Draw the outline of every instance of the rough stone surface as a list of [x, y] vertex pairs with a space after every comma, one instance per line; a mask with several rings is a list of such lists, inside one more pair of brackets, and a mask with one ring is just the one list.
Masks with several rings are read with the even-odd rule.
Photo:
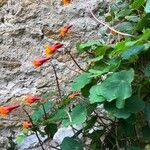
[[[66, 93], [73, 78], [73, 76], [77, 75], [80, 71], [74, 63], [67, 54], [65, 54], [66, 49], [72, 50], [71, 51], [78, 62], [84, 69], [86, 65], [83, 61], [84, 55], [79, 58], [76, 54], [75, 46], [74, 46], [76, 42], [83, 41], [100, 38], [100, 35], [98, 35], [97, 30], [98, 26], [92, 18], [89, 12], [89, 7], [94, 11], [98, 10], [99, 5], [102, 0], [73, 0], [71, 4], [67, 6], [62, 5], [61, 1], [44, 0], [0, 0], [0, 105], [8, 103], [15, 103], [19, 102], [22, 103], [24, 95], [29, 94], [39, 94], [44, 93], [51, 90], [56, 92], [56, 84], [53, 70], [50, 63], [45, 64], [42, 68], [37, 70], [32, 67], [32, 62], [33, 58], [44, 56], [43, 50], [45, 44], [51, 44], [55, 42], [62, 42], [65, 46], [61, 48], [51, 61], [55, 65], [59, 79], [60, 84], [62, 93]], [[20, 126], [23, 115], [19, 112], [15, 111], [10, 118], [9, 121], [4, 119], [0, 124], [1, 129], [0, 130], [0, 140], [0, 149], [3, 149], [6, 142], [7, 137], [10, 133], [8, 129], [11, 129], [10, 126]], [[70, 33], [65, 38], [61, 38], [58, 33], [58, 29], [62, 26], [68, 23], [73, 25]], [[17, 121], [11, 121], [12, 118]], [[19, 114], [19, 120], [18, 117], [18, 112]]]
[[[50, 88], [54, 89], [54, 76], [53, 71], [49, 63], [45, 65], [42, 69], [36, 70], [32, 67], [32, 63], [33, 58], [38, 57], [44, 56], [43, 49], [44, 44], [50, 44], [54, 42], [60, 42], [64, 44], [64, 48], [60, 49], [58, 53], [54, 57], [53, 62], [55, 65], [58, 73], [62, 88], [65, 91], [66, 84], [70, 82], [73, 76], [77, 74], [74, 70], [78, 69], [77, 68], [74, 63], [70, 60], [68, 55], [64, 56], [62, 55], [66, 52], [66, 48], [70, 49], [74, 54], [75, 51], [74, 46], [77, 41], [85, 40], [95, 38], [98, 36], [97, 31], [97, 25], [90, 15], [89, 10], [89, 5], [92, 10], [97, 10], [100, 2], [100, 0], [90, 0], [86, 1], [84, 0], [74, 1], [68, 6], [63, 6], [60, 1], [54, 1], [53, 4], [51, 0], [11, 0], [5, 1], [1, 0], [0, 3], [1, 8], [0, 9], [0, 86], [0, 104], [4, 103], [13, 97], [20, 96], [25, 94], [41, 92], [46, 92], [46, 90]], [[62, 26], [68, 23], [73, 25], [73, 26], [69, 35], [63, 39], [58, 35], [58, 29]], [[84, 66], [81, 58], [76, 59], [80, 64]], [[67, 68], [70, 67], [71, 69]]]

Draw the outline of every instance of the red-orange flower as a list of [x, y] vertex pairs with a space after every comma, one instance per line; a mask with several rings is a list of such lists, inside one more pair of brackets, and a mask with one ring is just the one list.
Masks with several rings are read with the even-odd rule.
[[77, 97], [78, 96], [80, 96], [80, 94], [76, 92], [75, 92], [68, 96], [69, 99], [73, 99]]
[[67, 32], [68, 34], [69, 29], [74, 25], [66, 25], [62, 27], [59, 29], [60, 36], [61, 35], [63, 38]]
[[38, 68], [39, 67], [49, 60], [51, 58], [38, 58], [34, 59], [32, 63], [35, 68]]
[[32, 128], [32, 124], [27, 121], [25, 121], [22, 123], [22, 127], [26, 129]]
[[112, 35], [116, 35], [116, 32], [113, 30], [111, 30], [111, 33]]
[[71, 2], [71, 0], [63, 0], [63, 4], [65, 5], [69, 5]]
[[64, 45], [60, 43], [56, 43], [52, 45], [50, 45], [45, 47], [45, 51], [46, 57], [50, 57], [55, 53], [57, 49], [61, 48], [61, 47]]
[[41, 100], [41, 97], [37, 96], [28, 95], [30, 96], [26, 96], [25, 100], [27, 104], [31, 105], [31, 104], [40, 100]]
[[0, 115], [2, 116], [6, 116], [7, 115], [13, 110], [21, 106], [19, 105], [12, 105], [8, 106], [0, 106]]

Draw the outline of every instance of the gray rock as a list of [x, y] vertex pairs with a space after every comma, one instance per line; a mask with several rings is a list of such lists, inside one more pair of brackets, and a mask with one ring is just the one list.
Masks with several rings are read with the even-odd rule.
[[[22, 144], [18, 146], [18, 150], [29, 150], [31, 148], [39, 146], [39, 142], [35, 134], [33, 134], [28, 136], [24, 139], [24, 140]], [[41, 137], [39, 134], [39, 137], [42, 142], [46, 140], [48, 138], [46, 137]]]
[[[55, 82], [54, 73], [49, 63], [43, 65], [42, 69], [37, 69], [37, 70], [32, 67], [32, 60], [37, 57], [44, 57], [43, 49], [43, 45], [57, 41], [65, 44], [65, 47], [74, 51], [74, 46], [76, 42], [83, 39], [86, 40], [91, 38], [97, 34], [97, 24], [93, 20], [89, 12], [89, 8], [93, 10], [97, 10], [100, 2], [100, 0], [89, 0], [88, 2], [84, 0], [77, 1], [73, 1], [70, 5], [66, 6], [60, 5], [60, 2], [56, 2], [52, 5], [49, 0], [38, 1], [30, 0], [23, 1], [17, 0], [11, 0], [5, 1], [1, 0], [0, 3], [1, 8], [0, 11], [1, 20], [0, 25], [0, 37], [1, 35], [0, 44], [0, 76], [3, 80], [3, 82], [0, 81], [1, 85], [0, 91], [0, 95], [1, 103], [5, 102], [9, 98], [16, 96], [23, 94], [36, 93], [38, 89], [45, 91], [47, 86], [49, 90], [49, 85], [56, 86], [48, 83], [48, 82], [53, 83]], [[56, 58], [52, 61], [55, 66], [58, 73], [59, 79], [65, 82], [61, 84], [63, 88], [69, 83], [70, 83], [69, 79], [74, 76], [74, 71], [70, 70], [65, 70], [65, 66], [66, 62], [62, 62], [57, 60], [58, 57], [64, 53], [66, 49], [62, 48], [54, 57]], [[76, 34], [61, 41], [57, 32], [60, 27], [66, 23], [74, 24], [71, 30]], [[73, 66], [75, 62], [70, 61], [68, 65]], [[43, 79], [46, 74], [49, 78]], [[65, 77], [69, 74], [69, 78]], [[80, 35], [76, 37], [77, 33]], [[81, 64], [84, 62], [80, 60]]]

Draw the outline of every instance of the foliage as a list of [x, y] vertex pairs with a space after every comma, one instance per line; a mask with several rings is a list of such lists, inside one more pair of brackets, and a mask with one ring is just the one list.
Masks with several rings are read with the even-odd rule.
[[[80, 92], [80, 96], [71, 98], [70, 100], [69, 95], [61, 96], [61, 90], [59, 87], [57, 73], [53, 65], [59, 96], [61, 102], [55, 105], [48, 99], [44, 102], [38, 102], [34, 105], [32, 114], [29, 114], [25, 111], [29, 118], [29, 120], [32, 124], [31, 131], [43, 135], [48, 135], [49, 138], [53, 138], [54, 134], [56, 133], [60, 123], [64, 126], [71, 126], [74, 131], [74, 136], [65, 138], [59, 147], [63, 150], [71, 150], [69, 149], [83, 150], [84, 148], [92, 150], [108, 149], [115, 150], [113, 149], [121, 150], [119, 149], [135, 150], [146, 149], [149, 147], [150, 139], [150, 61], [150, 0], [116, 0], [116, 2], [111, 4], [108, 10], [100, 9], [98, 14], [104, 14], [106, 22], [111, 24], [114, 28], [109, 28], [109, 25], [105, 25], [110, 29], [106, 33], [102, 34], [104, 40], [94, 40], [77, 43], [76, 47], [80, 55], [82, 53], [90, 54], [87, 57], [87, 66], [85, 70], [81, 69], [80, 65], [73, 59], [76, 64], [82, 71], [72, 82], [71, 91], [67, 93]], [[16, 137], [18, 143], [21, 143], [26, 134], [21, 134]], [[74, 125], [82, 125], [82, 130], [74, 130]], [[42, 59], [38, 65], [45, 63], [49, 59]], [[44, 126], [44, 130], [40, 131]], [[90, 144], [86, 144], [89, 142], [90, 140]]]

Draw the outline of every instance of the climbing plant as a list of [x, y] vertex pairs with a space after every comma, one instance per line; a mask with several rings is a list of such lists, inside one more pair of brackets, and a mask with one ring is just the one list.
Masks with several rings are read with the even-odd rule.
[[[115, 2], [111, 2], [107, 9], [100, 8], [97, 14], [94, 14], [89, 7], [89, 11], [94, 20], [99, 24], [104, 27], [98, 30], [102, 36], [100, 40], [93, 40], [77, 43], [76, 48], [80, 56], [81, 53], [85, 53], [87, 57], [87, 68], [80, 66], [72, 55], [70, 51], [66, 52], [79, 68], [82, 72], [73, 80], [70, 93], [67, 95], [62, 95], [57, 74], [55, 67], [51, 61], [52, 57], [63, 44], [58, 43], [45, 47], [46, 58], [38, 58], [33, 61], [33, 65], [37, 68], [42, 67], [43, 64], [49, 61], [53, 68], [57, 86], [58, 93], [58, 97], [61, 101], [55, 106], [48, 96], [44, 95], [41, 97], [31, 95], [26, 97], [26, 101], [28, 105], [21, 106], [17, 105], [12, 107], [2, 106], [0, 110], [1, 114], [7, 114], [18, 107], [22, 107], [29, 120], [23, 122], [23, 131], [16, 136], [16, 143], [21, 143], [26, 136], [30, 131], [35, 133], [38, 139], [42, 149], [45, 149], [38, 135], [47, 136], [50, 141], [61, 125], [65, 126], [63, 127], [71, 126], [74, 133], [73, 137], [66, 137], [61, 144], [56, 147], [49, 145], [51, 148], [66, 150], [83, 150], [84, 148], [88, 150], [101, 150], [105, 149], [116, 150], [124, 149], [129, 150], [135, 150], [150, 149], [150, 50], [150, 0], [116, 0]], [[60, 32], [60, 36], [66, 36], [73, 26], [68, 24], [59, 30]], [[29, 113], [26, 109], [30, 105], [34, 112]], [[81, 125], [81, 129], [76, 129], [75, 125]], [[99, 16], [104, 16], [104, 20], [99, 19]], [[68, 5], [70, 1], [64, 3]]]

